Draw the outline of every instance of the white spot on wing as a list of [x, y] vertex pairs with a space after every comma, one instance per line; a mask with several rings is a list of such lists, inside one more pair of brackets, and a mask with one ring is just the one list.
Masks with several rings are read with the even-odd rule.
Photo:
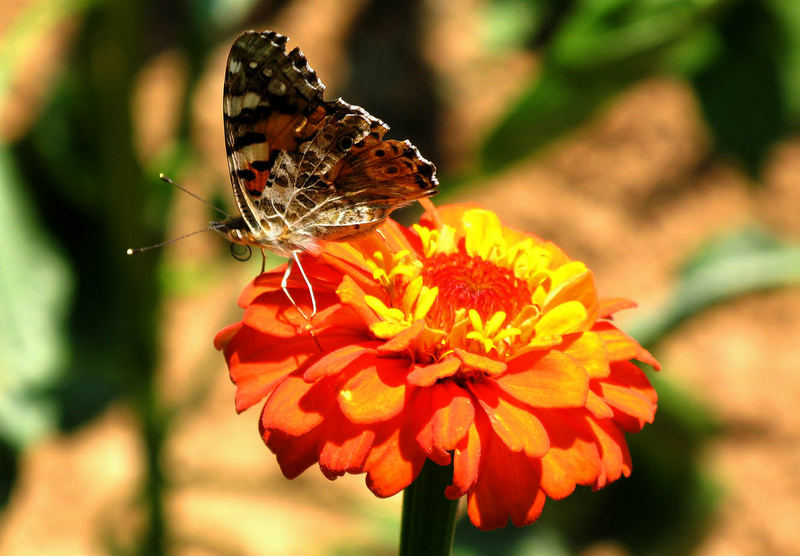
[[224, 112], [226, 116], [233, 117], [237, 116], [240, 114], [242, 107], [242, 97], [238, 95], [233, 95], [225, 97], [224, 102]]
[[239, 72], [242, 66], [242, 65], [241, 61], [232, 58], [229, 62], [229, 67], [228, 69], [230, 73], [234, 74]]
[[242, 148], [237, 151], [240, 156], [245, 160], [250, 161], [265, 159], [267, 152], [266, 143], [255, 143]]
[[257, 93], [250, 91], [243, 96], [242, 102], [242, 108], [254, 108], [260, 104], [261, 98]]

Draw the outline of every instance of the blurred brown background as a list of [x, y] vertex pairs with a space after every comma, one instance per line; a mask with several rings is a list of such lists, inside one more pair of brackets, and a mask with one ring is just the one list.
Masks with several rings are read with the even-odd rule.
[[[310, 0], [173, 2], [90, 0], [8, 0], [0, 6], [0, 341], [0, 467], [3, 479], [0, 551], [4, 554], [102, 554], [106, 553], [267, 554], [394, 553], [399, 528], [400, 498], [376, 500], [356, 476], [329, 483], [315, 469], [287, 482], [257, 434], [257, 409], [237, 417], [223, 359], [210, 343], [217, 330], [240, 317], [235, 296], [257, 272], [261, 261], [235, 262], [222, 239], [207, 233], [156, 251], [126, 258], [125, 250], [204, 227], [214, 216], [205, 206], [157, 181], [161, 170], [198, 194], [231, 209], [221, 116], [223, 65], [233, 38], [244, 29], [275, 29], [301, 47], [333, 97], [341, 95], [391, 124], [391, 138], [409, 138], [438, 166], [443, 187], [436, 203], [475, 201], [498, 212], [507, 223], [556, 242], [594, 270], [601, 295], [634, 298], [641, 306], [621, 317], [622, 325], [656, 353], [665, 370], [653, 378], [661, 398], [656, 423], [632, 439], [634, 475], [595, 494], [581, 491], [564, 501], [549, 501], [538, 524], [484, 534], [462, 522], [455, 537], [460, 554], [731, 554], [800, 553], [800, 373], [800, 136], [800, 4], [792, 0], [418, 0], [410, 2]], [[410, 223], [419, 208], [398, 217]]]

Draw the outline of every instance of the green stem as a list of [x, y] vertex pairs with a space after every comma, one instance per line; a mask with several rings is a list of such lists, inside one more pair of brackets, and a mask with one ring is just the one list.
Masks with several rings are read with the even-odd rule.
[[453, 470], [452, 466], [441, 466], [427, 460], [417, 479], [404, 491], [399, 555], [445, 556], [450, 554], [452, 546], [458, 500], [449, 500], [444, 495], [444, 488], [451, 483]]

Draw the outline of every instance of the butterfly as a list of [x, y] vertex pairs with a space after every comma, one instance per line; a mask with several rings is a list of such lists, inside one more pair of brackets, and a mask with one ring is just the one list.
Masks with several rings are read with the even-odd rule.
[[321, 241], [347, 241], [374, 230], [396, 209], [416, 200], [435, 194], [439, 190], [435, 166], [423, 157], [411, 142], [383, 139], [389, 126], [360, 107], [349, 104], [340, 98], [327, 101], [323, 98], [325, 88], [298, 47], [286, 53], [287, 37], [272, 31], [247, 31], [235, 39], [228, 56], [224, 83], [223, 110], [226, 152], [233, 194], [241, 216], [210, 225], [234, 243], [257, 247], [291, 259], [283, 279], [284, 292], [293, 259], [301, 267], [297, 254], [315, 247]]
[[439, 190], [434, 167], [410, 142], [383, 139], [390, 127], [360, 107], [349, 104], [340, 98], [329, 101], [322, 99], [325, 88], [298, 47], [286, 53], [287, 37], [272, 31], [249, 31], [240, 35], [233, 44], [228, 57], [224, 85], [223, 112], [227, 158], [233, 192], [241, 216], [219, 223], [217, 229], [235, 243], [262, 248], [286, 257], [313, 248], [320, 241], [347, 241], [375, 229], [396, 209], [418, 199], [435, 194]]

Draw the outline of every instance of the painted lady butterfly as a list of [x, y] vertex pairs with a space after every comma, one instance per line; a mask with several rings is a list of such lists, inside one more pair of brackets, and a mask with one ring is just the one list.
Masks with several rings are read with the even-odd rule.
[[297, 253], [314, 247], [319, 240], [346, 241], [375, 229], [397, 208], [436, 193], [438, 188], [434, 165], [425, 159], [410, 142], [382, 139], [389, 127], [363, 109], [340, 100], [323, 101], [324, 87], [298, 48], [285, 53], [286, 37], [271, 31], [261, 32], [248, 31], [237, 37], [230, 51], [224, 83], [224, 122], [227, 157], [233, 191], [241, 216], [212, 224], [213, 228], [227, 236], [232, 242], [261, 248], [297, 260]]

